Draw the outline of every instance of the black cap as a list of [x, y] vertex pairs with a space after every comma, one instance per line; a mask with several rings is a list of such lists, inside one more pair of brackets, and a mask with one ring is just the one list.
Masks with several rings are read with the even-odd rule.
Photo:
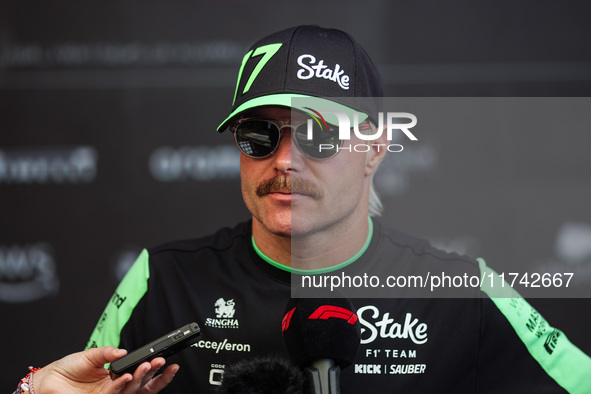
[[340, 30], [323, 28], [318, 26], [307, 25], [294, 27], [270, 35], [256, 42], [243, 58], [238, 77], [231, 113], [218, 127], [218, 132], [223, 132], [238, 115], [246, 110], [262, 106], [275, 106], [292, 107], [292, 98], [301, 97], [312, 97], [329, 99], [334, 107], [335, 102], [361, 112], [377, 124], [379, 107], [375, 99], [383, 96], [381, 76], [370, 58], [360, 45], [348, 34]]

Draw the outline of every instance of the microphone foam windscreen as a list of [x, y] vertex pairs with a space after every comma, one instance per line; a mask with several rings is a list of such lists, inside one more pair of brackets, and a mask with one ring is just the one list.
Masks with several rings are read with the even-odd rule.
[[345, 298], [301, 298], [290, 300], [287, 304], [282, 324], [283, 335], [288, 351], [294, 362], [302, 368], [308, 366], [311, 362], [322, 359], [333, 359], [342, 369], [352, 364], [359, 348], [360, 340], [360, 325], [357, 317], [356, 310], [350, 300]]
[[245, 393], [254, 394], [304, 394], [303, 383], [305, 378], [299, 369], [286, 360], [275, 356], [267, 356], [251, 359], [243, 360], [228, 367], [223, 376], [222, 385], [216, 393], [225, 394], [241, 394]]

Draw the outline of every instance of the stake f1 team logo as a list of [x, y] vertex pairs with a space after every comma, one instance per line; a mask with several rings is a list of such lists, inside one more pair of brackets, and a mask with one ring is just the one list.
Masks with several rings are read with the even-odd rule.
[[344, 70], [342, 70], [340, 64], [336, 64], [333, 69], [328, 68], [328, 66], [324, 64], [324, 60], [320, 60], [316, 64], [316, 57], [309, 54], [304, 54], [299, 56], [297, 62], [301, 68], [298, 70], [297, 75], [298, 79], [305, 80], [313, 78], [313, 77], [325, 79], [332, 81], [338, 84], [341, 89], [348, 90], [350, 87], [350, 79], [349, 75], [344, 74]]
[[[334, 109], [329, 109], [315, 110], [309, 107], [302, 107], [310, 117], [307, 121], [306, 138], [310, 141], [315, 140], [315, 133], [334, 132], [329, 126], [325, 118], [321, 113], [333, 115], [333, 119], [336, 118], [336, 122], [330, 122], [338, 124], [338, 141], [351, 140], [352, 136], [351, 131], [358, 138], [363, 141], [375, 141], [381, 138], [385, 130], [388, 142], [393, 140], [395, 131], [400, 131], [411, 141], [416, 141], [419, 139], [409, 130], [418, 124], [416, 116], [410, 113], [402, 112], [378, 112], [378, 124], [373, 133], [369, 132], [370, 128], [368, 122], [360, 122], [359, 112], [354, 111], [351, 119], [349, 114], [342, 111]], [[344, 146], [335, 146], [334, 144], [324, 143], [318, 144], [318, 151], [329, 150], [344, 150], [360, 152], [367, 152], [373, 147], [379, 149], [386, 149], [390, 152], [401, 152], [404, 147], [400, 144], [382, 144], [374, 142], [372, 143], [367, 143]], [[404, 120], [403, 124], [395, 120]]]

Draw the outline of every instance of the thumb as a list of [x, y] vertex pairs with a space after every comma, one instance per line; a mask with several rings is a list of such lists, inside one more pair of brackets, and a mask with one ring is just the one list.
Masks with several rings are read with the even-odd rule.
[[118, 349], [110, 346], [108, 347], [104, 347], [94, 348], [88, 349], [82, 352], [85, 357], [94, 365], [98, 367], [102, 367], [105, 363], [110, 363], [126, 355], [127, 351], [123, 349]]

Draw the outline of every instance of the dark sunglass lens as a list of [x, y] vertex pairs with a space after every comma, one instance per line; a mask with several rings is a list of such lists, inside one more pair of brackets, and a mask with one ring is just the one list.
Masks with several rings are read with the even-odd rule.
[[296, 131], [296, 138], [299, 146], [303, 153], [310, 157], [320, 159], [332, 157], [338, 152], [338, 148], [340, 145], [338, 127], [328, 124], [328, 130], [324, 124], [319, 125], [314, 119], [310, 122], [305, 123], [299, 126]]
[[236, 127], [235, 134], [237, 143], [240, 148], [246, 155], [254, 157], [264, 157], [269, 155], [273, 152], [277, 145], [279, 140], [279, 131], [275, 125], [266, 121], [250, 120], [242, 123]]

